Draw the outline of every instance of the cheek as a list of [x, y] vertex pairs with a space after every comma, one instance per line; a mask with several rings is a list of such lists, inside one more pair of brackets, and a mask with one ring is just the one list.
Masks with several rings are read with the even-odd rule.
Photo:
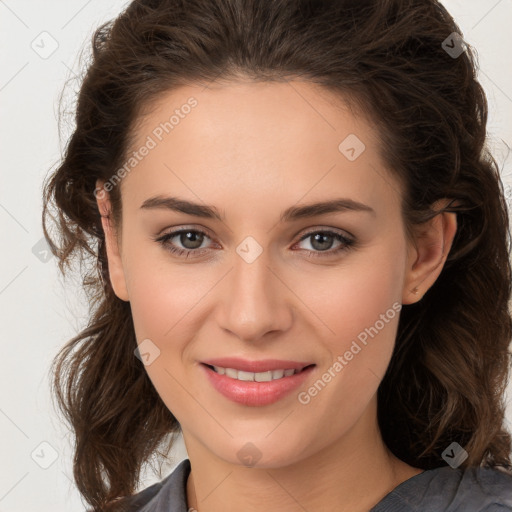
[[127, 285], [135, 331], [139, 342], [143, 339], [148, 338], [153, 339], [160, 346], [166, 339], [170, 339], [178, 328], [182, 326], [183, 320], [194, 304], [198, 302], [204, 292], [201, 285], [192, 269], [193, 265], [180, 265], [173, 263], [172, 257], [166, 254], [165, 250], [159, 247], [157, 242], [139, 240], [133, 232], [126, 235], [126, 259], [125, 264]]
[[131, 310], [136, 337], [139, 344], [151, 340], [149, 345], [152, 359], [150, 364], [146, 364], [145, 369], [155, 388], [167, 407], [183, 422], [183, 413], [190, 405], [190, 396], [184, 391], [186, 387], [187, 371], [186, 367], [188, 344], [197, 334], [197, 315], [201, 299], [208, 292], [208, 285], [198, 285], [197, 278], [191, 270], [192, 266], [182, 267], [165, 263], [165, 258], [159, 257], [152, 261], [140, 251], [134, 251], [129, 271], [130, 279], [129, 290]]
[[193, 277], [189, 271], [181, 272], [177, 266], [172, 273], [168, 270], [160, 272], [156, 269], [147, 268], [134, 277], [130, 291], [130, 300], [135, 332], [139, 341], [146, 338], [152, 339], [162, 352], [169, 350], [175, 352], [181, 350], [181, 340], [186, 340], [194, 337], [193, 325], [197, 324], [197, 307], [208, 290], [205, 286], [194, 283]]
[[[383, 245], [374, 251], [368, 251], [367, 256], [352, 260], [353, 264], [341, 266], [321, 281], [315, 280], [315, 284], [307, 289], [303, 287], [298, 293], [308, 298], [307, 303], [311, 310], [318, 312], [319, 319], [314, 323], [319, 326], [316, 333], [322, 333], [320, 338], [329, 355], [323, 363], [323, 368], [326, 372], [337, 360], [340, 365], [330, 371], [338, 377], [336, 381], [344, 385], [332, 387], [342, 393], [348, 389], [356, 390], [360, 400], [366, 389], [369, 400], [385, 373], [393, 351], [401, 307], [403, 268], [403, 259], [400, 255], [400, 240], [395, 244]], [[351, 399], [346, 396], [343, 400]]]
[[317, 317], [315, 324], [324, 323], [323, 333], [325, 338], [344, 339], [355, 337], [359, 332], [372, 325], [396, 302], [401, 303], [404, 272], [404, 262], [399, 239], [383, 244], [378, 244], [360, 253], [355, 252], [337, 267], [320, 271], [308, 278], [294, 276], [294, 291]]

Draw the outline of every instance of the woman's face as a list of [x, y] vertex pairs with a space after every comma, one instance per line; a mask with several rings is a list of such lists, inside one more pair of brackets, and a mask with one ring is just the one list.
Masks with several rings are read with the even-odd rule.
[[[305, 458], [375, 422], [376, 391], [386, 371], [394, 346], [401, 304], [414, 301], [412, 264], [417, 254], [406, 243], [400, 208], [400, 187], [381, 161], [376, 132], [362, 117], [356, 117], [328, 92], [310, 83], [297, 81], [288, 83], [237, 82], [203, 88], [188, 85], [163, 96], [137, 129], [137, 140], [131, 150], [138, 152], [120, 175], [123, 207], [119, 258], [111, 244], [108, 251], [111, 279], [117, 296], [130, 302], [136, 334], [147, 372], [160, 396], [181, 424], [187, 445], [195, 444], [226, 461], [239, 465], [250, 459], [265, 467], [284, 465]], [[272, 369], [311, 365], [301, 373], [266, 382], [270, 365], [264, 362], [256, 382], [238, 381], [231, 376], [252, 379], [252, 374], [215, 375], [203, 362], [234, 357], [246, 361], [279, 360]], [[222, 366], [243, 369], [241, 361], [228, 361]], [[331, 203], [327, 208], [305, 208], [318, 203]], [[183, 229], [163, 242], [157, 239]], [[171, 253], [171, 247], [189, 254]]]

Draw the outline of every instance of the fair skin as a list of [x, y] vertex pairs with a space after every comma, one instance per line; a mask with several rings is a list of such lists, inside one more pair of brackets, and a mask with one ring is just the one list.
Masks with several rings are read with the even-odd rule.
[[[161, 354], [145, 368], [159, 395], [180, 423], [192, 470], [187, 482], [187, 505], [201, 512], [231, 512], [367, 511], [399, 484], [423, 471], [398, 460], [384, 445], [377, 423], [377, 390], [391, 358], [398, 324], [398, 314], [307, 404], [299, 403], [296, 391], [266, 406], [250, 406], [229, 400], [212, 387], [198, 366], [202, 360], [233, 355], [254, 360], [273, 358], [313, 362], [315, 366], [301, 392], [311, 387], [360, 334], [396, 303], [404, 305], [419, 301], [441, 272], [456, 231], [455, 213], [442, 213], [418, 230], [415, 245], [406, 241], [400, 208], [400, 185], [381, 160], [378, 136], [370, 123], [342, 106], [330, 93], [308, 82], [264, 83], [237, 81], [203, 87], [188, 85], [163, 95], [137, 128], [136, 151], [153, 131], [192, 95], [199, 103], [121, 181], [123, 210], [121, 231], [117, 234], [106, 216], [110, 209], [108, 194], [98, 194], [97, 200], [105, 231], [111, 283], [118, 298], [130, 302], [138, 344], [149, 337]], [[371, 207], [374, 212], [349, 210], [280, 222], [280, 215], [288, 207], [347, 197]], [[142, 202], [155, 195], [168, 195], [216, 207], [225, 219], [205, 218], [161, 208], [140, 209]], [[201, 244], [176, 235], [171, 239], [176, 248], [194, 250], [188, 257], [172, 254], [154, 238], [183, 227], [207, 232]], [[342, 243], [334, 236], [326, 250], [305, 233], [332, 231], [356, 240], [356, 245], [334, 254]], [[365, 150], [351, 162], [337, 147], [351, 133], [365, 143]], [[264, 250], [251, 264], [238, 255], [236, 248], [250, 235]], [[243, 464], [237, 454], [249, 442], [256, 446], [261, 457], [252, 468]]]

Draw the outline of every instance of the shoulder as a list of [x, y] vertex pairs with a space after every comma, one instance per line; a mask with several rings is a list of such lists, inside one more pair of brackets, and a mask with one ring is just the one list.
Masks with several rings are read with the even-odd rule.
[[479, 467], [453, 469], [447, 465], [439, 468], [425, 471], [405, 481], [388, 494], [371, 512], [419, 512], [423, 510], [434, 510], [442, 512], [512, 512], [512, 475], [499, 468]]
[[[506, 472], [497, 468], [471, 467], [462, 471], [457, 491], [457, 498], [460, 494], [461, 501], [464, 502], [479, 504], [480, 508], [475, 508], [475, 511], [490, 512], [512, 512], [512, 474]], [[452, 470], [452, 468], [442, 468], [445, 470]]]
[[187, 510], [186, 491], [186, 484], [188, 476], [190, 472], [190, 459], [184, 459], [175, 468], [171, 473], [161, 481], [152, 485], [132, 496], [123, 500], [122, 509], [123, 512], [144, 512], [165, 510], [167, 512], [179, 512]]

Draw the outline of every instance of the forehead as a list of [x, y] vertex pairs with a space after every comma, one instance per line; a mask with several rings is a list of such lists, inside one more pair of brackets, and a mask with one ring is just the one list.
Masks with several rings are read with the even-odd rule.
[[306, 194], [313, 200], [337, 189], [340, 194], [358, 200], [372, 200], [382, 193], [382, 187], [393, 180], [389, 176], [383, 181], [384, 167], [380, 154], [378, 134], [370, 122], [347, 107], [342, 97], [315, 84], [301, 81], [279, 82], [241, 82], [211, 83], [206, 87], [198, 85], [183, 86], [161, 95], [137, 125], [131, 151], [140, 151], [146, 145], [145, 156], [137, 160], [122, 184], [127, 193], [141, 200], [151, 194], [180, 190], [190, 198], [206, 196], [212, 204], [222, 190], [244, 197], [272, 196], [278, 202], [285, 197], [297, 201]]
[[311, 82], [300, 81], [276, 82], [257, 82], [240, 80], [231, 82], [212, 82], [205, 86], [197, 85], [182, 86], [162, 94], [150, 103], [150, 111], [138, 123], [136, 133], [136, 144], [142, 143], [145, 135], [151, 133], [159, 140], [172, 132], [175, 140], [181, 132], [189, 138], [193, 133], [198, 144], [203, 139], [223, 141], [223, 150], [228, 151], [230, 142], [234, 144], [243, 138], [256, 137], [270, 149], [268, 142], [285, 142], [293, 137], [299, 143], [306, 138], [311, 144], [320, 140], [326, 144], [336, 141], [346, 130], [351, 129], [364, 139], [377, 139], [377, 134], [363, 118], [349, 109], [343, 96]]

